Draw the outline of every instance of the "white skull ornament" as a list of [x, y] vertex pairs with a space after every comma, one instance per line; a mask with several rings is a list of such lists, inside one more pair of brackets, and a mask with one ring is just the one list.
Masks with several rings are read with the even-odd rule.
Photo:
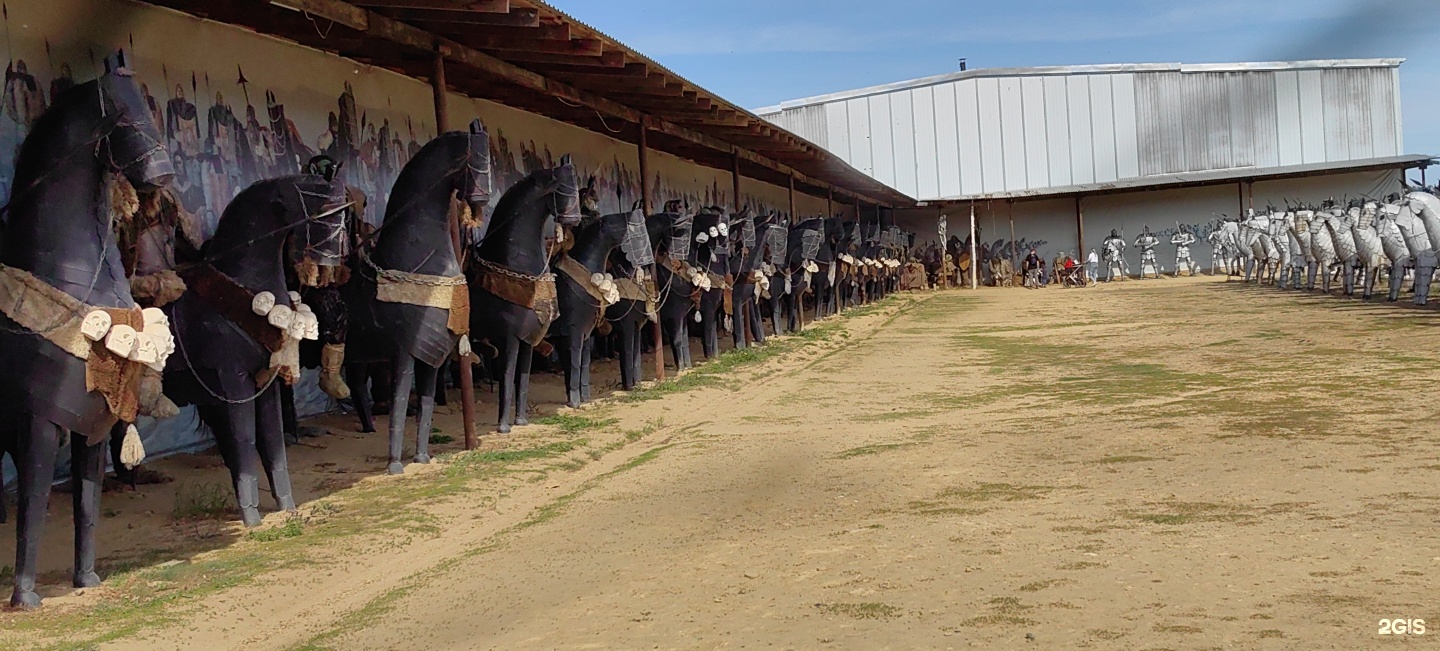
[[127, 359], [149, 365], [157, 364], [160, 360], [160, 345], [151, 337], [142, 332], [136, 334], [134, 346]]
[[269, 315], [272, 309], [276, 307], [276, 297], [271, 293], [267, 291], [256, 293], [252, 300], [252, 310], [256, 315], [265, 316]]
[[112, 319], [108, 312], [101, 310], [95, 310], [86, 315], [81, 325], [81, 332], [89, 341], [99, 341], [104, 338], [111, 327]]
[[287, 330], [290, 326], [294, 318], [294, 312], [288, 306], [276, 304], [272, 307], [267, 315], [267, 321], [273, 326], [282, 330]]
[[132, 326], [121, 324], [111, 327], [105, 341], [106, 348], [116, 355], [127, 359], [136, 348], [137, 333]]

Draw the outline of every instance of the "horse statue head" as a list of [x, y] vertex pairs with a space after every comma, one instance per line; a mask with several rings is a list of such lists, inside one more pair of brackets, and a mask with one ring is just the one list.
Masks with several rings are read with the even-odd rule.
[[112, 233], [112, 220], [129, 218], [139, 207], [135, 191], [165, 187], [175, 173], [142, 91], [121, 50], [105, 59], [105, 73], [97, 79], [71, 87], [54, 97], [51, 107], [34, 122], [16, 158], [4, 240], [0, 247], [0, 263], [26, 270], [62, 290], [93, 305], [127, 307], [133, 304]]

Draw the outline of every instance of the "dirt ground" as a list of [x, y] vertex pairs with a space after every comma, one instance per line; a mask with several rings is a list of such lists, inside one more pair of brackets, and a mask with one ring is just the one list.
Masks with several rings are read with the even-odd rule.
[[[108, 584], [80, 595], [67, 587], [69, 501], [56, 498], [46, 556], [47, 602], [40, 613], [0, 613], [0, 648], [207, 649], [837, 649], [1322, 649], [1429, 648], [1440, 634], [1440, 452], [1435, 448], [1440, 311], [1291, 293], [1204, 278], [1131, 282], [1092, 289], [954, 291], [899, 297], [776, 343], [766, 352], [731, 355], [675, 383], [568, 412], [397, 478], [381, 477], [383, 439], [350, 433], [344, 416], [321, 420], [335, 432], [291, 450], [303, 514], [270, 514], [259, 532], [240, 531], [232, 513], [180, 513], [174, 498], [226, 478], [215, 456], [183, 457], [158, 464], [178, 481], [107, 498], [101, 543]], [[1380, 619], [1425, 619], [1426, 635], [1378, 636]], [[459, 438], [455, 415], [445, 414], [438, 429]]]

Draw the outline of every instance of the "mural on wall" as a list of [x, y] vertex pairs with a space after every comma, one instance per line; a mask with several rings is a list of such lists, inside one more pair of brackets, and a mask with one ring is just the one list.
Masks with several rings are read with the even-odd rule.
[[[238, 192], [261, 179], [296, 173], [313, 155], [324, 154], [340, 162], [347, 182], [367, 194], [366, 220], [377, 225], [383, 218], [388, 193], [401, 168], [435, 133], [429, 87], [422, 82], [182, 15], [114, 0], [60, 0], [6, 7], [3, 18], [24, 28], [5, 44], [7, 65], [3, 100], [0, 104], [0, 201], [8, 200], [15, 156], [28, 130], [57, 94], [100, 73], [102, 54], [124, 46], [177, 169], [172, 187], [187, 209], [199, 217], [204, 237], [212, 234], [225, 207]], [[477, 116], [490, 130], [497, 193], [536, 170], [553, 166], [562, 155], [571, 154], [582, 177], [595, 176], [601, 212], [627, 211], [641, 194], [635, 146], [494, 103], [452, 95], [452, 118], [458, 126]], [[669, 199], [682, 199], [692, 206], [732, 206], [730, 172], [707, 168], [654, 151], [651, 206], [655, 211]], [[784, 189], [745, 179], [741, 202], [762, 211], [788, 209]], [[86, 34], [96, 24], [125, 24], [135, 32]], [[187, 44], [156, 37], [183, 31], [196, 37]]]

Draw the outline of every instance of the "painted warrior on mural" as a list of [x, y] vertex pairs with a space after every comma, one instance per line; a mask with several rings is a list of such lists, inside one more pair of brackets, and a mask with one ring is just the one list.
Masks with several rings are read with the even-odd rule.
[[1102, 243], [1107, 270], [1106, 278], [1107, 282], [1113, 281], [1118, 277], [1123, 281], [1128, 274], [1128, 264], [1124, 257], [1126, 243], [1117, 230], [1112, 229], [1110, 235]]
[[1134, 242], [1134, 246], [1141, 249], [1141, 260], [1139, 274], [1139, 278], [1146, 279], [1147, 268], [1154, 277], [1158, 279], [1160, 274], [1155, 252], [1155, 248], [1160, 241], [1152, 234], [1147, 225], [1143, 227], [1142, 232]]
[[1179, 277], [1182, 266], [1190, 276], [1195, 276], [1195, 269], [1191, 254], [1190, 247], [1199, 239], [1183, 224], [1177, 224], [1178, 228], [1176, 233], [1172, 235], [1171, 242], [1176, 248], [1176, 255], [1174, 275]]
[[13, 165], [21, 144], [29, 132], [31, 124], [45, 109], [44, 97], [34, 76], [30, 74], [23, 60], [16, 60], [6, 69], [3, 103], [3, 108], [0, 112], [0, 160], [4, 161], [0, 174], [3, 179], [3, 194], [0, 199], [8, 198], [10, 180], [13, 176]]

